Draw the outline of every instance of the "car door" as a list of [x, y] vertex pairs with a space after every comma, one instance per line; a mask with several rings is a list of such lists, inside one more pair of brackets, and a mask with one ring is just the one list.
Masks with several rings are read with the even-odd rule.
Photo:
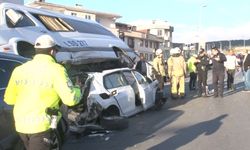
[[117, 92], [117, 93], [114, 97], [116, 100], [120, 108], [122, 113], [126, 116], [129, 116], [133, 114], [135, 110], [135, 101], [134, 92], [130, 85], [128, 85], [128, 84], [121, 72], [115, 72], [104, 76], [104, 85], [106, 89], [110, 92], [114, 91], [115, 89]]
[[153, 105], [154, 105], [155, 101], [155, 96], [157, 85], [153, 82], [149, 83], [144, 76], [139, 73], [140, 72], [134, 71], [133, 72], [137, 81], [138, 86], [141, 99], [143, 108], [145, 110]]
[[[21, 62], [4, 58], [0, 58], [0, 121], [0, 144], [3, 144], [8, 142], [4, 139], [6, 139], [11, 136], [15, 134], [15, 130], [13, 117], [12, 112], [12, 107], [8, 105], [3, 101], [4, 95], [5, 90], [12, 72], [15, 67], [20, 65], [21, 63]], [[6, 142], [2, 143], [3, 139]]]

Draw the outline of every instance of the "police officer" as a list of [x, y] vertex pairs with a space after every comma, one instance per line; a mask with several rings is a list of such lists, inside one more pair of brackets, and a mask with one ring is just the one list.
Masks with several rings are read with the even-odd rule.
[[12, 74], [5, 93], [4, 98], [5, 102], [10, 105], [14, 105], [14, 115], [16, 131], [17, 131], [22, 139], [27, 150], [49, 150], [50, 146], [48, 140], [44, 139], [50, 139], [50, 120], [47, 116], [46, 111], [47, 108], [59, 108], [59, 102], [61, 99], [63, 103], [70, 106], [77, 104], [81, 98], [81, 92], [79, 86], [74, 86], [68, 76], [66, 71], [64, 67], [59, 64], [57, 64], [53, 56], [57, 53], [55, 40], [51, 36], [47, 35], [40, 35], [35, 42], [36, 55], [34, 56], [33, 60], [27, 62], [22, 65], [15, 68]]
[[209, 57], [206, 54], [205, 50], [203, 49], [201, 49], [197, 58], [196, 65], [198, 77], [198, 95], [199, 97], [202, 96], [202, 93], [206, 94], [204, 95], [206, 96], [208, 95], [208, 91], [206, 90], [207, 82], [207, 77], [209, 61]]
[[179, 97], [184, 98], [185, 94], [185, 81], [186, 69], [186, 65], [184, 57], [181, 54], [181, 50], [177, 47], [170, 50], [171, 55], [169, 59], [168, 60], [168, 74], [171, 80], [171, 95], [173, 99], [175, 99]]
[[193, 54], [188, 60], [187, 64], [188, 68], [188, 71], [190, 75], [189, 87], [190, 91], [195, 90], [196, 88], [197, 72], [196, 64], [197, 62], [197, 54]]
[[212, 66], [213, 79], [214, 95], [214, 97], [219, 97], [217, 96], [223, 97], [224, 85], [225, 70], [224, 63], [227, 60], [225, 55], [218, 50], [218, 48], [214, 47], [211, 52], [212, 52], [212, 60], [213, 68]]

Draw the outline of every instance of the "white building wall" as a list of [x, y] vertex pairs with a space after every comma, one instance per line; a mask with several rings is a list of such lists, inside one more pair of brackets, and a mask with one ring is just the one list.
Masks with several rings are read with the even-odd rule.
[[113, 29], [116, 28], [115, 23], [116, 22], [111, 19], [107, 18], [102, 18], [96, 17], [96, 21], [106, 27], [109, 28]]
[[64, 14], [68, 15], [77, 14], [74, 16], [79, 17], [85, 19], [94, 20], [95, 22], [96, 18], [96, 15], [95, 14], [85, 13], [72, 11], [66, 10], [65, 9]]

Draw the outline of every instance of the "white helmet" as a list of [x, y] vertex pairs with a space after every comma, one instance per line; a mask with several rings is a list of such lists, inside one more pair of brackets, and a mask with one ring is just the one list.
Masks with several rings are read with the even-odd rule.
[[50, 48], [56, 45], [56, 44], [53, 38], [49, 35], [45, 34], [46, 35], [42, 35], [37, 38], [35, 42], [35, 46], [33, 47], [38, 48], [43, 48], [41, 49], [46, 48]]
[[170, 51], [170, 55], [177, 54], [179, 54], [181, 52], [180, 48], [176, 47], [177, 48], [172, 48]]
[[161, 54], [163, 52], [162, 49], [157, 49], [155, 53], [157, 56]]

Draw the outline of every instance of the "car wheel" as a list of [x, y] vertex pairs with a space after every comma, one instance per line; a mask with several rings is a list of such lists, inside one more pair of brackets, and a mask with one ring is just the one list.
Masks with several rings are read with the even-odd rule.
[[128, 128], [128, 120], [126, 118], [119, 116], [104, 116], [102, 117], [101, 117], [100, 121], [100, 125], [106, 129], [111, 130], [122, 130]]

